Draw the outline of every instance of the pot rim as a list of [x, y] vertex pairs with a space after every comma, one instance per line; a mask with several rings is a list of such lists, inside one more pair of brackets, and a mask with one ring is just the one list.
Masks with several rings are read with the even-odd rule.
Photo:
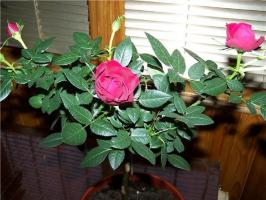
[[[172, 193], [174, 197], [178, 197], [179, 199], [176, 200], [184, 200], [184, 198], [183, 196], [177, 188], [168, 181], [161, 177], [160, 176], [147, 173], [145, 173], [137, 172], [132, 175], [136, 177], [146, 175], [144, 176], [148, 176], [153, 180], [159, 182], [167, 187], [163, 188], [165, 189]], [[88, 200], [88, 196], [89, 198], [92, 193], [99, 191], [109, 182], [110, 182], [113, 177], [118, 176], [120, 176], [124, 173], [117, 173], [110, 175], [103, 178], [96, 183], [89, 187], [84, 193], [81, 198], [81, 200]]]

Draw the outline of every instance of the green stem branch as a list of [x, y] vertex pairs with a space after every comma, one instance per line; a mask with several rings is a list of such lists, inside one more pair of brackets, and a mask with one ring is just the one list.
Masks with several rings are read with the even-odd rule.
[[228, 79], [231, 80], [236, 76], [238, 75], [242, 66], [241, 65], [242, 53], [239, 53], [238, 51], [237, 57], [237, 61], [236, 68], [234, 69], [237, 69], [233, 72], [234, 73], [230, 75]]

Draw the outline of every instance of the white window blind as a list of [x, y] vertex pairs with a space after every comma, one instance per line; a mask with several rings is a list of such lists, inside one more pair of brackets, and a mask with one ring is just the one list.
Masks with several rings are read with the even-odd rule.
[[[263, 35], [266, 36], [266, 0], [243, 1], [231, 0], [206, 0], [202, 1], [194, 0], [126, 0], [125, 6], [126, 28], [126, 35], [131, 37], [132, 41], [136, 44], [138, 51], [152, 53], [152, 50], [145, 36], [144, 32], [148, 32], [156, 37], [167, 47], [170, 52], [177, 48], [184, 53], [183, 47], [190, 49], [204, 58], [214, 60], [221, 67], [226, 67], [231, 59], [235, 58], [233, 50], [225, 50], [226, 27], [226, 23], [237, 22], [246, 22], [252, 24], [257, 36]], [[254, 73], [250, 73], [246, 76], [253, 81], [251, 85], [266, 88], [266, 70]], [[188, 66], [195, 62], [192, 58], [185, 54], [186, 61]], [[244, 62], [247, 62], [254, 58], [254, 55], [247, 54], [244, 57]], [[257, 62], [252, 66], [266, 66], [266, 60]], [[264, 47], [266, 46], [264, 41]]]
[[[56, 37], [53, 44], [49, 50], [56, 53], [63, 53], [68, 51], [68, 47], [72, 44], [72, 36], [73, 32], [82, 32], [89, 33], [88, 16], [88, 11], [87, 0], [65, 1], [56, 1], [34, 0], [28, 1], [1, 1], [2, 12], [1, 27], [6, 27], [6, 20], [13, 21], [17, 21], [21, 20], [24, 24], [23, 34], [23, 38], [27, 44], [32, 45], [34, 40], [38, 38], [44, 39], [50, 37]], [[1, 28], [2, 40], [7, 37], [5, 31], [5, 29]]]

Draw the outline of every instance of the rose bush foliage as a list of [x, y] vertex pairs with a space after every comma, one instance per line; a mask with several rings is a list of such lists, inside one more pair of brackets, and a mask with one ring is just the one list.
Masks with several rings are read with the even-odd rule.
[[[1, 72], [1, 100], [6, 99], [16, 84], [26, 84], [30, 88], [35, 87], [40, 92], [29, 99], [29, 103], [35, 108], [40, 108], [43, 113], [57, 113], [61, 120], [56, 120], [60, 125], [61, 129], [43, 139], [41, 145], [47, 147], [55, 147], [64, 143], [70, 145], [86, 145], [86, 139], [97, 138], [97, 146], [88, 146], [89, 150], [81, 163], [81, 167], [91, 167], [99, 165], [107, 158], [113, 170], [118, 168], [129, 154], [139, 155], [151, 163], [160, 162], [163, 168], [167, 163], [182, 169], [190, 169], [189, 163], [182, 156], [185, 148], [183, 142], [195, 138], [197, 127], [212, 124], [213, 120], [204, 113], [206, 106], [202, 101], [223, 94], [227, 95], [229, 102], [246, 104], [248, 109], [255, 115], [258, 111], [266, 120], [266, 92], [262, 91], [254, 94], [248, 99], [243, 96], [244, 87], [242, 80], [249, 67], [240, 61], [243, 52], [257, 49], [264, 39], [262, 37], [257, 40], [249, 24], [227, 24], [227, 38], [226, 45], [236, 49], [238, 55], [236, 65], [228, 69], [227, 73], [211, 60], [206, 60], [188, 49], [184, 50], [195, 59], [195, 64], [188, 67], [182, 54], [176, 48], [171, 54], [159, 40], [146, 32], [147, 38], [155, 54], [138, 53], [130, 38], [126, 38], [117, 47], [113, 48], [111, 39], [108, 47], [100, 50], [101, 38], [91, 39], [87, 34], [77, 32], [73, 34], [74, 45], [70, 46], [69, 52], [62, 55], [56, 55], [49, 52], [49, 47], [54, 39], [37, 40], [32, 48], [28, 49], [21, 39], [21, 27], [16, 38], [23, 46], [21, 58], [14, 63], [9, 63], [1, 53], [1, 61], [3, 65]], [[186, 84], [190, 85], [195, 94], [195, 98], [190, 101], [185, 101], [182, 96]], [[261, 49], [256, 59], [265, 59], [265, 49]], [[117, 31], [119, 27], [119, 21], [115, 21], [113, 31]], [[187, 68], [189, 77], [183, 76]], [[107, 61], [99, 62], [104, 57]], [[15, 30], [12, 24], [10, 31]]]

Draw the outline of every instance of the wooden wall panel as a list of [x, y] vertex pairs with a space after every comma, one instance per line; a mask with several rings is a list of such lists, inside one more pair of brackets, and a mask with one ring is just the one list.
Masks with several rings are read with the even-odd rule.
[[229, 192], [230, 196], [230, 200], [239, 200], [243, 196], [244, 190], [248, 190], [251, 185], [248, 180], [260, 182], [258, 187], [266, 183], [266, 178], [263, 183], [259, 181], [257, 177], [250, 177], [249, 172], [256, 169], [256, 175], [263, 174], [260, 167], [254, 166], [263, 163], [263, 158], [260, 157], [261, 161], [259, 162], [256, 161], [257, 157], [256, 154], [262, 154], [256, 150], [258, 150], [258, 135], [266, 134], [266, 128], [265, 123], [260, 116], [253, 116], [246, 113], [240, 113], [236, 111], [232, 111], [231, 108], [219, 108], [224, 112], [220, 112], [213, 110], [209, 111], [212, 116], [214, 117], [216, 124], [207, 128], [200, 129], [198, 137], [195, 141], [195, 151], [200, 152], [198, 156], [207, 158], [213, 160], [219, 160], [221, 167], [220, 184], [222, 189]]
[[[112, 22], [119, 16], [120, 16], [124, 15], [125, 11], [124, 7], [125, 5], [124, 0], [88, 0], [89, 10], [89, 16], [90, 34], [92, 38], [96, 38], [98, 36], [102, 36], [102, 46], [103, 48], [107, 46], [109, 42], [109, 39], [111, 34], [112, 26]], [[125, 33], [124, 25], [122, 25], [121, 30], [118, 31], [114, 39], [114, 44], [116, 44], [121, 41], [124, 37]]]

